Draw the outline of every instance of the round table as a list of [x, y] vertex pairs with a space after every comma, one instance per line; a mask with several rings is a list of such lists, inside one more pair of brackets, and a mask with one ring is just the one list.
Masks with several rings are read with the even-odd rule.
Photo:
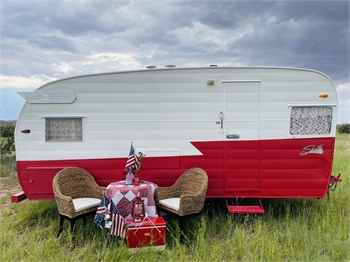
[[158, 217], [157, 213], [154, 198], [154, 193], [157, 185], [151, 182], [147, 181], [141, 181], [139, 186], [130, 185], [126, 185], [124, 181], [119, 181], [117, 182], [113, 182], [107, 186], [105, 196], [108, 200], [113, 202], [117, 210], [114, 212], [119, 212], [120, 216], [125, 220], [133, 219], [131, 215], [133, 201], [137, 195], [140, 195], [142, 200], [144, 201], [145, 210], [149, 217]]

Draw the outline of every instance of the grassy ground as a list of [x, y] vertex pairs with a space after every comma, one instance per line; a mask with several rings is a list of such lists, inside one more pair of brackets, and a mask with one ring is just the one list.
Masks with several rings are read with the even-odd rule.
[[130, 260], [141, 261], [297, 261], [350, 261], [349, 227], [350, 223], [350, 192], [349, 188], [350, 156], [350, 135], [338, 135], [336, 141], [336, 145], [333, 174], [342, 173], [343, 182], [339, 184], [335, 192], [331, 193], [330, 200], [324, 199], [279, 199], [263, 201], [266, 212], [263, 216], [259, 215], [231, 215], [227, 213], [223, 200], [208, 200], [202, 216], [192, 218], [187, 221], [186, 236], [185, 244], [181, 244], [178, 225], [174, 219], [167, 219], [167, 249], [160, 253], [149, 251], [143, 253], [129, 254], [124, 242], [116, 239], [109, 243], [103, 231], [95, 226], [91, 219], [85, 226], [81, 221], [77, 221], [76, 240], [76, 248], [72, 250], [72, 236], [69, 232], [67, 222], [64, 232], [56, 239], [58, 228], [58, 215], [55, 201], [30, 201], [26, 200], [16, 204], [9, 203], [10, 196], [20, 190], [17, 182], [13, 156], [2, 160], [1, 166], [0, 225], [0, 261], [126, 261]]

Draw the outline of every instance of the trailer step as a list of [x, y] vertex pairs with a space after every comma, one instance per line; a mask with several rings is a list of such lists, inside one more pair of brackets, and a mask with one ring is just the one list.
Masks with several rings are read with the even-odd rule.
[[259, 201], [260, 205], [258, 206], [244, 206], [232, 205], [228, 205], [227, 199], [226, 202], [228, 210], [229, 213], [242, 214], [264, 214], [265, 211], [263, 207], [260, 198]]
[[11, 202], [14, 203], [18, 203], [26, 199], [27, 197], [23, 191], [20, 192], [16, 194], [11, 196]]

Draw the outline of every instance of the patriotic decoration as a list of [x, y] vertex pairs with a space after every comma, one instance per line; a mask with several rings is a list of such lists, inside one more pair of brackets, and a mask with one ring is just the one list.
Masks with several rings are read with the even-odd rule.
[[115, 205], [113, 201], [111, 200], [109, 205], [109, 209], [111, 213], [110, 215], [111, 223], [110, 234], [113, 235], [119, 236], [125, 238], [125, 224], [123, 219]]
[[131, 144], [131, 149], [130, 147], [129, 157], [126, 163], [125, 168], [128, 170], [139, 170], [138, 160], [137, 159], [135, 154], [135, 150], [132, 143]]
[[[143, 151], [139, 149], [135, 150], [133, 146], [133, 144], [131, 141], [131, 146], [128, 159], [127, 160], [124, 170], [122, 172], [123, 175], [126, 176], [126, 184], [128, 185], [132, 185], [136, 174], [138, 174], [141, 166], [141, 159], [146, 156], [145, 155]], [[138, 175], [136, 175], [137, 179], [138, 177]]]
[[106, 223], [108, 219], [107, 217], [106, 219], [107, 207], [106, 209], [107, 205], [108, 207], [109, 201], [104, 194], [99, 205], [97, 209], [96, 214], [94, 220], [95, 224], [101, 228], [105, 228]]
[[123, 219], [119, 211], [113, 201], [109, 201], [105, 195], [102, 198], [97, 210], [94, 221], [97, 226], [98, 226], [102, 229], [106, 228], [109, 232], [109, 234], [119, 236], [125, 238], [125, 224]]

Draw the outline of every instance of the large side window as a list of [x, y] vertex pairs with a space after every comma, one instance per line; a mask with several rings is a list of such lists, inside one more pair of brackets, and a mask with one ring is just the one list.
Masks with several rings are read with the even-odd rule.
[[61, 142], [82, 141], [82, 118], [46, 118], [45, 128], [46, 140], [46, 141]]
[[331, 132], [332, 116], [332, 107], [314, 106], [315, 107], [309, 106], [301, 106], [299, 107], [293, 107], [291, 111], [290, 134], [295, 135], [319, 135], [328, 134]]

